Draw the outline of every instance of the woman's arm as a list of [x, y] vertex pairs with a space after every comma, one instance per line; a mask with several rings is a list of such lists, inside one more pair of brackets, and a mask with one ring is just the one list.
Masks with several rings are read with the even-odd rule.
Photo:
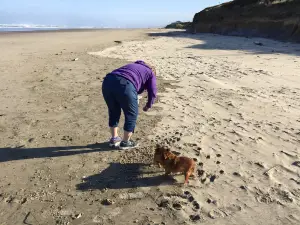
[[[148, 97], [148, 101], [146, 105], [146, 106], [148, 109], [151, 108], [157, 96], [157, 87], [156, 76], [153, 74], [149, 80], [148, 79], [147, 86]], [[146, 109], [145, 111], [147, 111]]]

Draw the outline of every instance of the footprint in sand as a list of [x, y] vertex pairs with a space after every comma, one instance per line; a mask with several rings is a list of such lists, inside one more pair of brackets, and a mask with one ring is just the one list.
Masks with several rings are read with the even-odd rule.
[[[222, 207], [215, 209], [212, 210], [207, 214], [210, 219], [225, 218], [223, 217], [231, 216], [240, 211], [242, 211], [242, 207], [238, 205], [234, 204], [231, 205], [226, 207]], [[213, 204], [217, 205], [217, 201], [216, 200], [208, 199], [207, 202], [209, 204]]]
[[297, 172], [294, 171], [285, 166], [281, 165], [277, 165], [273, 167], [264, 172], [264, 175], [268, 177], [270, 180], [278, 184], [283, 184], [287, 186], [293, 187], [295, 183], [295, 181], [297, 185], [299, 181], [299, 178]]

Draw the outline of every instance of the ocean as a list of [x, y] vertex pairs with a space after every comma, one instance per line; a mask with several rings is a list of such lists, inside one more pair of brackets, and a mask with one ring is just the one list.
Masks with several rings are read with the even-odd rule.
[[0, 32], [22, 32], [39, 31], [51, 31], [65, 29], [67, 28], [34, 28], [34, 27], [32, 28], [28, 27], [30, 28], [18, 27], [10, 27], [12, 28], [4, 27], [0, 27]]

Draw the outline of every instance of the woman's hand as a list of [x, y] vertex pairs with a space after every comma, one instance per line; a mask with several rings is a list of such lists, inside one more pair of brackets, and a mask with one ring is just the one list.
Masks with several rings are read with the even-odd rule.
[[143, 109], [144, 112], [146, 112], [150, 109], [146, 106], [144, 106]]

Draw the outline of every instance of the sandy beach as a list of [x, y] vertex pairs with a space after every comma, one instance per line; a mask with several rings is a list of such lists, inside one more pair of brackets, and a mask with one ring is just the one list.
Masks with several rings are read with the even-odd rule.
[[[227, 37], [209, 34], [190, 34], [159, 29], [147, 30], [113, 30], [0, 34], [0, 167], [0, 225], [35, 224], [152, 224], [277, 225], [300, 224], [300, 45], [258, 38]], [[109, 138], [107, 130], [107, 109], [101, 93], [102, 78], [109, 72], [119, 66], [138, 59], [145, 60], [157, 68], [158, 76], [159, 96], [154, 108], [146, 113], [140, 112], [135, 138], [142, 143], [139, 148], [127, 151], [111, 150], [106, 143]], [[155, 143], [169, 143], [179, 154], [196, 159], [198, 165], [195, 179], [186, 187], [182, 187], [183, 175], [165, 177], [162, 170], [151, 164]], [[140, 105], [141, 109], [147, 97], [143, 95]]]

